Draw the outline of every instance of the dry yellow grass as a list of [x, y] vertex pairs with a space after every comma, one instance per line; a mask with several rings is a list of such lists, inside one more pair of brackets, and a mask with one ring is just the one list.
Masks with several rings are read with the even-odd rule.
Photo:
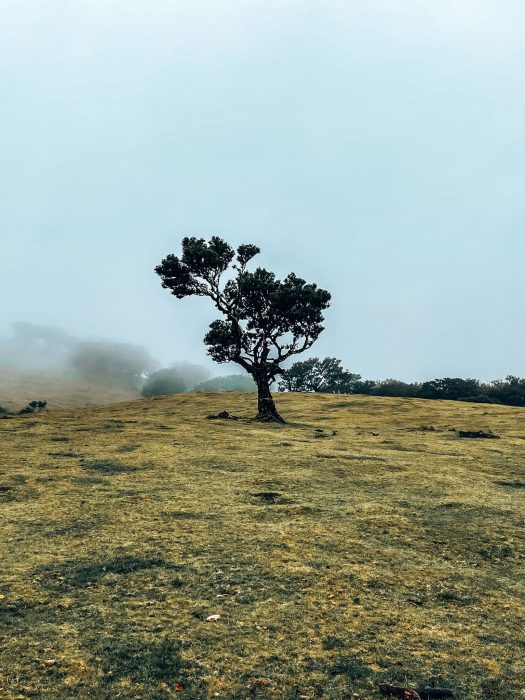
[[[315, 395], [281, 395], [277, 403], [290, 424], [281, 426], [243, 421], [206, 421], [206, 415], [224, 409], [247, 417], [254, 413], [254, 395], [225, 394], [166, 397], [67, 412], [60, 411], [0, 421], [0, 504], [2, 536], [0, 698], [31, 698], [226, 698], [377, 698], [380, 681], [451, 686], [460, 700], [525, 698], [523, 545], [525, 409], [432, 401]], [[500, 440], [460, 439], [454, 429], [491, 429]]]

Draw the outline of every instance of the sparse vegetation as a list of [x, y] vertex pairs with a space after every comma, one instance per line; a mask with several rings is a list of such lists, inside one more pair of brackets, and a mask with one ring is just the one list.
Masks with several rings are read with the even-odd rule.
[[[250, 420], [252, 399], [246, 394], [184, 395], [67, 412], [47, 412], [38, 417], [37, 431], [21, 416], [0, 422], [0, 498], [4, 547], [0, 577], [0, 697], [11, 700], [87, 698], [139, 700], [221, 698], [378, 700], [381, 682], [397, 686], [453, 688], [457, 700], [520, 699], [524, 674], [523, 542], [519, 536], [523, 520], [523, 409], [470, 403], [320, 394], [284, 394], [280, 398], [290, 422], [286, 425], [262, 425]], [[499, 440], [461, 440], [459, 430], [498, 434]], [[205, 421], [205, 416], [226, 409], [241, 415], [237, 421]], [[49, 455], [56, 438], [67, 439], [67, 456]]]

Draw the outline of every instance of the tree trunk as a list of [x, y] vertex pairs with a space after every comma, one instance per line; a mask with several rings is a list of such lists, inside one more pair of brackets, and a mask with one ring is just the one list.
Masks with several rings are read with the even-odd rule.
[[261, 421], [285, 423], [284, 419], [279, 414], [275, 405], [270, 389], [269, 381], [267, 376], [254, 376], [258, 389], [258, 411], [257, 420]]

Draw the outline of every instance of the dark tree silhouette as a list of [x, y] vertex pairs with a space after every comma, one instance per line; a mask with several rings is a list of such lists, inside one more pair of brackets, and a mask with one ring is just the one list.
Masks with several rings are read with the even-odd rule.
[[[275, 274], [259, 267], [253, 273], [246, 270], [247, 265], [261, 250], [255, 245], [241, 245], [236, 252], [222, 239], [215, 236], [207, 242], [203, 239], [185, 237], [182, 243], [182, 256], [169, 255], [154, 269], [161, 278], [163, 287], [180, 299], [190, 296], [208, 296], [225, 318], [213, 322], [204, 339], [209, 355], [219, 363], [236, 362], [253, 377], [258, 389], [258, 420], [284, 422], [275, 406], [270, 387], [275, 378], [283, 373], [281, 366], [285, 360], [310, 348], [322, 331], [323, 312], [330, 304], [330, 293], [290, 273], [283, 281], [276, 279]], [[223, 283], [222, 276], [229, 269], [235, 272], [233, 277]]]
[[424, 382], [420, 387], [418, 393], [420, 397], [425, 398], [454, 400], [463, 399], [468, 400], [468, 398], [476, 396], [481, 393], [481, 389], [480, 382], [475, 379], [449, 378], [442, 378]]
[[362, 385], [361, 375], [352, 373], [344, 369], [340, 360], [330, 356], [322, 359], [315, 357], [294, 363], [290, 368], [284, 372], [279, 387], [280, 391], [318, 392], [344, 394], [356, 393], [357, 389]]

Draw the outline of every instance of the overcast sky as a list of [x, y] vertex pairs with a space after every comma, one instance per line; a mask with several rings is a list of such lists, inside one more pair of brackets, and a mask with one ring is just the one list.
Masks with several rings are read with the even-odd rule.
[[56, 325], [80, 336], [104, 336], [145, 345], [164, 363], [182, 359], [205, 361], [204, 334], [215, 314], [205, 299], [178, 300], [163, 289], [152, 268], [169, 252], [178, 252], [183, 235], [220, 235], [233, 244], [253, 241], [263, 249], [258, 262], [284, 276], [290, 270], [332, 291], [333, 301], [323, 334], [310, 354], [339, 356], [347, 368], [373, 378], [427, 379], [437, 376], [473, 376], [486, 379], [525, 372], [523, 307], [525, 286], [525, 2], [515, 0], [0, 0], [0, 335], [17, 320]]

